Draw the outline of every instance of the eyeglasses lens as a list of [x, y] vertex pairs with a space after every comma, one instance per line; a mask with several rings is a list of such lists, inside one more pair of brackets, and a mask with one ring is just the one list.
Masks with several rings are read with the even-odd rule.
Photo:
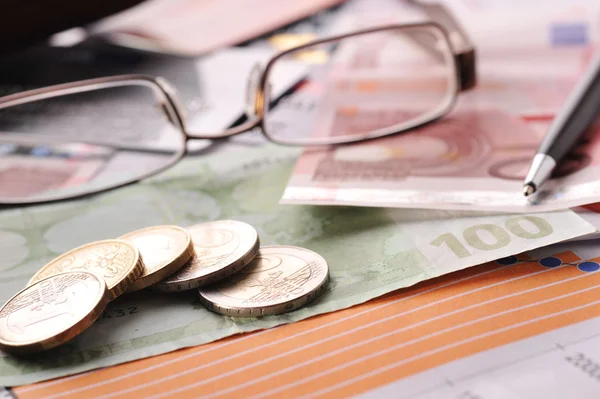
[[426, 26], [395, 28], [360, 34], [292, 51], [274, 62], [268, 72], [267, 85], [279, 71], [292, 65], [301, 65], [304, 69], [304, 78], [294, 91], [277, 102], [267, 105], [265, 115], [265, 130], [275, 141], [291, 144], [324, 144], [355, 141], [392, 134], [432, 120], [446, 112], [454, 101], [457, 89], [456, 73], [452, 53], [443, 33], [436, 26]]
[[170, 122], [150, 88], [132, 85], [55, 97], [0, 109], [0, 202], [28, 202], [61, 198], [102, 190], [140, 179], [175, 162], [183, 153], [184, 137], [179, 128]]

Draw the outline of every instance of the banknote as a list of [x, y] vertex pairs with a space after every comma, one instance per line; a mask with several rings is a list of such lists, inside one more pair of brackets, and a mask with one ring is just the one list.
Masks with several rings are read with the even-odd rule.
[[596, 203], [595, 204], [591, 204], [580, 207], [573, 208], [573, 211], [577, 213], [581, 217], [597, 229], [597, 231], [587, 235], [578, 237], [573, 240], [591, 240], [595, 239], [600, 238], [600, 233], [598, 230], [600, 227], [600, 204]]
[[568, 94], [584, 71], [594, 53], [594, 46], [584, 44], [579, 45], [556, 47], [532, 47], [520, 49], [489, 51], [479, 55], [477, 61], [477, 86], [472, 90], [459, 95], [459, 106], [465, 108], [493, 107], [520, 117], [532, 119], [555, 114], [562, 106]]
[[[551, 181], [532, 201], [523, 197], [521, 186], [529, 165], [550, 120], [560, 108], [593, 54], [593, 46], [585, 41], [561, 46], [542, 45], [488, 50], [486, 46], [477, 60], [477, 84], [475, 88], [460, 94], [452, 112], [439, 120], [404, 134], [349, 146], [309, 149], [300, 158], [283, 196], [282, 203], [485, 210], [509, 212], [534, 212], [560, 209], [595, 202], [600, 199], [600, 187], [595, 181], [597, 170], [593, 160], [596, 149], [595, 135], [591, 132], [586, 142], [571, 154]], [[362, 43], [357, 38], [341, 43], [324, 66], [312, 67], [309, 82], [272, 110], [266, 125], [275, 136], [300, 137], [317, 140], [342, 136], [367, 137], [369, 132], [380, 132], [420, 118], [444, 101], [449, 85], [440, 84], [439, 69], [428, 68], [430, 57], [418, 58], [418, 64], [403, 51], [390, 55], [400, 42], [391, 40], [399, 35], [390, 33], [385, 44]], [[289, 103], [300, 104], [304, 107], [285, 107]]]
[[0, 354], [0, 385], [13, 386], [49, 379], [197, 345], [243, 332], [267, 328], [348, 307], [435, 276], [592, 232], [594, 228], [571, 211], [551, 212], [532, 215], [355, 207], [286, 206], [277, 203], [299, 151], [295, 149], [272, 145], [257, 148], [233, 143], [228, 146], [199, 158], [189, 158], [165, 173], [136, 185], [84, 199], [24, 208], [11, 208], [0, 211], [0, 303], [5, 301], [24, 286], [30, 277], [48, 261], [64, 251], [91, 241], [115, 237], [146, 226], [169, 224], [185, 226], [216, 219], [232, 219], [244, 221], [256, 227], [263, 245], [276, 244], [297, 245], [317, 252], [328, 262], [331, 280], [329, 287], [321, 298], [307, 307], [283, 315], [246, 319], [217, 315], [204, 308], [193, 291], [173, 295], [142, 291], [124, 295], [113, 301], [94, 325], [70, 343], [35, 359], [22, 359]]
[[[577, 6], [558, 2], [544, 3], [544, 7], [539, 7], [537, 3], [522, 3], [516, 11], [514, 5], [495, 2], [468, 3], [455, 1], [441, 1], [452, 12], [473, 43], [476, 53], [477, 85], [475, 89], [463, 93], [458, 97], [461, 104], [472, 106], [494, 106], [515, 115], [528, 116], [553, 113], [561, 106], [567, 94], [584, 70], [600, 41], [600, 31], [598, 21], [600, 5], [589, 1], [578, 2]], [[432, 21], [419, 8], [410, 3], [390, 0], [349, 0], [342, 9], [335, 28], [336, 32], [344, 32], [393, 23], [415, 23]], [[363, 64], [373, 64], [375, 60], [389, 57], [390, 43], [386, 46], [370, 47], [360, 54]], [[505, 28], [507, 19], [511, 21], [510, 29]], [[422, 78], [422, 74], [415, 74], [414, 79]]]
[[[436, 122], [407, 133], [353, 145], [306, 150], [299, 159], [282, 198], [282, 203], [403, 207], [414, 208], [462, 209], [510, 212], [535, 212], [568, 208], [600, 201], [600, 183], [597, 179], [600, 168], [600, 125], [596, 124], [563, 161], [551, 180], [544, 186], [534, 201], [527, 200], [521, 193], [522, 182], [540, 141], [540, 133], [522, 120], [497, 109], [486, 108], [477, 110], [458, 108], [455, 112]], [[353, 118], [355, 124], [381, 120], [365, 113], [342, 117]]]

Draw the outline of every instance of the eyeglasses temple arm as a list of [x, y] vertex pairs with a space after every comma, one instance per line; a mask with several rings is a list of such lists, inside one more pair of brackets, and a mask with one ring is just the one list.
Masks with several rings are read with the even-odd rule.
[[459, 23], [457, 19], [448, 8], [441, 4], [436, 3], [422, 2], [418, 0], [406, 0], [410, 3], [421, 8], [426, 15], [433, 21], [442, 26], [448, 33], [450, 42], [458, 69], [458, 76], [461, 91], [467, 90], [473, 88], [476, 84], [477, 79], [476, 66], [476, 53], [475, 48], [470, 38], [463, 27]]

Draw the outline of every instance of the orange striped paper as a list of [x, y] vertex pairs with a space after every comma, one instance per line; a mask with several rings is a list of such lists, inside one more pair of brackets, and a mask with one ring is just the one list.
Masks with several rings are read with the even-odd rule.
[[425, 282], [355, 307], [268, 330], [230, 338], [204, 345], [83, 374], [16, 388], [15, 393], [21, 398], [124, 398], [139, 397], [162, 398], [196, 397], [215, 398], [276, 398], [297, 396], [338, 398], [364, 392], [455, 360], [600, 315], [600, 273], [581, 271], [577, 266], [579, 259], [571, 251], [556, 255], [563, 263], [561, 267], [548, 268], [522, 254], [514, 265], [504, 265], [495, 262], [468, 269]]

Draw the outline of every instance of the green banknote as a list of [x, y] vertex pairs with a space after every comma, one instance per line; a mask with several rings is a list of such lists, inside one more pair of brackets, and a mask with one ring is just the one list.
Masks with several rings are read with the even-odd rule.
[[285, 244], [302, 246], [318, 252], [327, 260], [330, 268], [331, 282], [325, 294], [311, 305], [284, 315], [250, 319], [232, 318], [211, 313], [200, 304], [194, 292], [167, 294], [143, 291], [124, 295], [111, 303], [97, 322], [75, 340], [61, 347], [34, 358], [24, 360], [0, 353], [0, 385], [12, 386], [30, 383], [138, 359], [208, 342], [238, 333], [271, 327], [358, 304], [386, 293], [439, 275], [592, 232], [594, 228], [571, 211], [520, 215], [355, 207], [333, 207], [280, 205], [279, 200], [291, 171], [297, 150], [271, 146], [251, 148], [234, 147], [198, 158], [189, 158], [170, 171], [141, 183], [90, 198], [23, 208], [8, 208], [0, 211], [0, 301], [4, 302], [23, 287], [31, 276], [48, 261], [64, 251], [91, 241], [116, 237], [139, 228], [161, 224], [174, 224], [185, 226], [216, 219], [238, 219], [256, 226], [262, 244]]

